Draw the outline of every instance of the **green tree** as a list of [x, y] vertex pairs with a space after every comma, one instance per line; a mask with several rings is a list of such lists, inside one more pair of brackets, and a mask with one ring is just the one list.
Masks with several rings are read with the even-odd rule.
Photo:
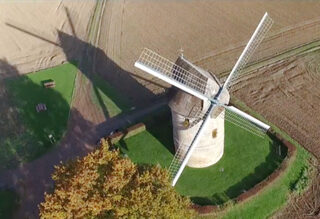
[[55, 191], [51, 194], [45, 194], [45, 201], [39, 205], [41, 219], [92, 218], [190, 218], [194, 215], [194, 211], [190, 207], [190, 200], [179, 195], [170, 184], [168, 172], [158, 166], [153, 166], [137, 165], [133, 163], [127, 158], [122, 157], [118, 150], [110, 150], [106, 141], [102, 141], [101, 145], [98, 149], [84, 157], [55, 167], [55, 171], [52, 177], [55, 182]]

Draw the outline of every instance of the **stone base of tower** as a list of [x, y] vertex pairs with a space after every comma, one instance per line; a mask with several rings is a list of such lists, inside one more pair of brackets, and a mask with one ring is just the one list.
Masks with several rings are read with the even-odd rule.
[[[192, 154], [187, 164], [189, 167], [198, 168], [202, 168], [210, 166], [216, 163], [220, 160], [223, 155], [224, 151], [224, 118], [210, 118], [207, 127], [202, 136], [200, 136], [199, 142]], [[191, 127], [185, 127], [185, 117], [173, 111], [172, 112], [172, 116], [173, 132], [175, 148], [176, 150], [180, 147], [183, 152], [186, 152], [190, 145], [200, 126], [202, 121]], [[190, 119], [189, 123], [192, 124], [193, 120]]]
[[[203, 168], [208, 167], [212, 165], [217, 163], [222, 157], [224, 152], [223, 149], [219, 151], [215, 151], [210, 148], [208, 149], [196, 150], [193, 152], [193, 156], [190, 159], [187, 164], [187, 166], [194, 168]], [[211, 154], [212, 156], [208, 155]]]

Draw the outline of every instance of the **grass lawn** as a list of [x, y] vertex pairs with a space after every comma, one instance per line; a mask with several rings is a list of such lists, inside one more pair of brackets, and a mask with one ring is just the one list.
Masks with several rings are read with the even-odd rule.
[[[308, 163], [309, 154], [303, 148], [298, 148], [297, 154], [296, 158], [288, 168], [284, 175], [264, 190], [257, 196], [246, 202], [235, 205], [228, 209], [219, 216], [219, 218], [229, 219], [248, 218], [252, 218], [259, 219], [266, 218], [270, 216], [281, 207], [285, 204], [288, 199], [289, 194], [293, 191], [291, 189], [293, 182], [299, 179], [300, 172]], [[217, 217], [213, 216], [203, 217], [212, 219]]]
[[[48, 137], [49, 133], [53, 135], [56, 141], [59, 141], [64, 134], [66, 128], [70, 110], [70, 104], [72, 97], [74, 87], [74, 83], [77, 69], [73, 64], [68, 63], [52, 68], [29, 74], [15, 78], [9, 79], [5, 81], [12, 105], [16, 108], [21, 125], [14, 133], [8, 134], [5, 138], [2, 136], [0, 151], [0, 165], [14, 164], [18, 162], [26, 162], [34, 159], [48, 150], [52, 145]], [[55, 88], [44, 88], [42, 83], [46, 80], [55, 80], [56, 85]], [[40, 112], [36, 112], [35, 106], [40, 103], [44, 103], [47, 107], [47, 111]]]
[[[279, 177], [275, 182], [268, 186], [261, 192], [257, 195], [245, 202], [238, 204], [230, 206], [223, 211], [215, 215], [211, 215], [200, 217], [206, 219], [213, 219], [220, 218], [227, 219], [250, 218], [261, 219], [270, 217], [273, 213], [280, 209], [287, 201], [290, 194], [294, 191], [292, 187], [296, 183], [300, 180], [301, 175], [301, 171], [308, 166], [308, 160], [310, 157], [309, 153], [297, 144], [295, 144], [297, 148], [297, 152], [296, 157], [292, 157], [290, 160], [290, 164], [282, 176]], [[290, 140], [290, 138], [283, 133], [286, 138]]]
[[7, 219], [12, 218], [12, 215], [17, 205], [17, 198], [15, 193], [11, 191], [7, 190], [0, 190], [0, 218]]
[[[279, 133], [286, 139], [295, 145], [297, 149], [296, 156], [291, 158], [289, 166], [281, 177], [280, 177], [273, 183], [267, 187], [261, 192], [248, 201], [243, 203], [228, 207], [225, 211], [221, 212], [216, 215], [200, 217], [209, 219], [218, 218], [230, 219], [247, 218], [253, 218], [258, 219], [267, 218], [280, 208], [285, 205], [290, 195], [294, 190], [294, 186], [297, 182], [301, 181], [301, 172], [309, 166], [308, 160], [310, 159], [310, 154], [297, 143], [293, 140], [285, 133], [280, 130], [276, 127], [272, 126], [273, 130]], [[255, 113], [250, 111], [250, 109], [243, 103], [238, 100], [233, 100], [239, 106], [262, 121], [266, 121], [262, 117]]]
[[[239, 195], [245, 190], [249, 189], [272, 173], [274, 169], [276, 169], [284, 157], [280, 157], [276, 151], [280, 143], [269, 138], [270, 137], [262, 138], [258, 137], [227, 122], [226, 123], [226, 139], [224, 156], [217, 164], [207, 168], [200, 169], [187, 167], [184, 171], [176, 186], [177, 191], [183, 195], [190, 196], [193, 201], [199, 204], [221, 204]], [[159, 164], [163, 167], [168, 167], [173, 157], [173, 145], [171, 119], [168, 113], [160, 118], [153, 118], [153, 122], [147, 124], [147, 131], [141, 133], [137, 135], [121, 141], [118, 144], [124, 154], [125, 152], [135, 163]]]
[[97, 75], [94, 75], [92, 79], [93, 83], [93, 87], [92, 96], [93, 102], [98, 106], [100, 106], [104, 113], [106, 117], [113, 117], [121, 113], [130, 109], [128, 102], [129, 101], [125, 99], [104, 79]]

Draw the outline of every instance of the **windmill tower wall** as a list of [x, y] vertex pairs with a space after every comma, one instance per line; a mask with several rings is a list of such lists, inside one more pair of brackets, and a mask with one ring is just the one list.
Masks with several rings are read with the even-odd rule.
[[[211, 103], [201, 100], [198, 98], [179, 90], [175, 90], [170, 102], [169, 105], [171, 109], [173, 129], [174, 144], [176, 150], [182, 150], [182, 152], [186, 152], [198, 130], [202, 121], [201, 119]], [[199, 142], [191, 156], [187, 164], [189, 167], [200, 168], [207, 167], [216, 163], [220, 160], [224, 152], [225, 132], [224, 117], [220, 114], [225, 112], [222, 107], [217, 107], [210, 117], [209, 123], [204, 133], [200, 138]], [[213, 91], [212, 96], [214, 96], [221, 86], [218, 80], [207, 72], [192, 64], [182, 57], [178, 57], [176, 64], [194, 74], [196, 73], [201, 80], [206, 79], [207, 81], [206, 86], [210, 86], [211, 90]], [[228, 91], [222, 91], [220, 102], [223, 103], [228, 103], [230, 98]]]
[[[216, 163], [220, 160], [223, 155], [224, 149], [224, 119], [220, 117], [214, 118], [211, 117], [207, 128], [201, 138], [190, 159], [187, 164], [187, 165], [191, 167], [200, 168], [207, 167]], [[184, 125], [185, 117], [177, 112], [173, 111], [172, 112], [173, 134], [175, 147], [176, 151], [180, 146], [184, 152], [186, 152], [200, 126], [201, 122], [199, 122], [195, 125], [190, 128], [186, 128]], [[189, 121], [191, 122], [198, 119], [196, 118], [190, 118]]]

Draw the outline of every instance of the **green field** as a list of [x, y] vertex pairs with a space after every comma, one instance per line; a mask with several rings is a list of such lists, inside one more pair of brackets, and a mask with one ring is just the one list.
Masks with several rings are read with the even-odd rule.
[[[231, 199], [236, 197], [244, 191], [249, 189], [272, 173], [279, 165], [282, 161], [285, 154], [285, 149], [281, 146], [283, 151], [281, 156], [277, 155], [280, 143], [268, 137], [262, 138], [258, 137], [227, 122], [226, 123], [226, 139], [224, 156], [217, 164], [207, 168], [196, 169], [187, 167], [184, 171], [176, 186], [177, 191], [183, 195], [190, 196], [192, 200], [196, 203], [204, 205], [209, 204], [221, 204], [226, 202]], [[164, 167], [168, 167], [173, 156], [173, 149], [172, 130], [170, 118], [168, 114], [159, 118], [153, 118], [153, 122], [147, 123], [147, 131], [141, 133], [137, 135], [121, 141], [118, 144], [122, 152], [127, 154], [135, 163], [158, 164]]]
[[[14, 78], [9, 79], [5, 81], [6, 86], [10, 99], [12, 107], [17, 111], [19, 120], [19, 127], [14, 127], [11, 129], [16, 129], [4, 136], [4, 132], [1, 136], [0, 161], [0, 166], [11, 166], [21, 162], [26, 162], [34, 159], [47, 151], [54, 145], [49, 140], [48, 135], [52, 134], [57, 142], [61, 139], [65, 132], [69, 115], [72, 96], [74, 87], [74, 83], [77, 69], [75, 65], [71, 64], [65, 64], [56, 67]], [[55, 88], [43, 88], [43, 82], [47, 80], [54, 80], [56, 84]], [[35, 108], [38, 103], [46, 104], [48, 110], [37, 113]]]
[[112, 87], [108, 82], [97, 75], [94, 75], [92, 79], [93, 85], [92, 96], [93, 101], [104, 113], [107, 118], [109, 117], [113, 117], [120, 114], [121, 113], [129, 110], [130, 108], [128, 102], [128, 100], [124, 99], [123, 96], [119, 95], [119, 92]]
[[0, 218], [7, 219], [12, 218], [12, 215], [17, 206], [17, 198], [15, 193], [11, 191], [7, 190], [0, 190]]

